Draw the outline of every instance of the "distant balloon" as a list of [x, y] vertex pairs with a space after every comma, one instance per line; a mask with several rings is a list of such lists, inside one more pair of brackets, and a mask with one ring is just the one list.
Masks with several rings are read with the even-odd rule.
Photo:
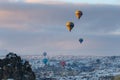
[[45, 58], [41, 61], [45, 64], [47, 64], [48, 60], [49, 59]]
[[71, 32], [72, 28], [73, 30], [74, 24], [73, 22], [72, 22], [67, 22], [66, 25], [67, 29]]
[[83, 41], [82, 37], [81, 39], [80, 37], [79, 42], [82, 43]]
[[46, 56], [48, 54], [45, 52], [44, 51], [43, 56]]
[[76, 10], [75, 13], [75, 15], [79, 20], [80, 18], [83, 14], [82, 11]]
[[66, 63], [65, 61], [60, 61], [61, 66], [63, 67], [67, 64]]

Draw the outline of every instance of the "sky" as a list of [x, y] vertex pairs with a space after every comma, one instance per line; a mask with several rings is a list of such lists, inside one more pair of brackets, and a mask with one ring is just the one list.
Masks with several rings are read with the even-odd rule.
[[[116, 55], [120, 55], [120, 24], [120, 1], [118, 0], [75, 0], [43, 0], [0, 0], [0, 55], [3, 55], [8, 52], [14, 52], [21, 55], [41, 55], [44, 51], [48, 53], [48, 55], [75, 55], [94, 56], [105, 56]], [[74, 22], [75, 26], [71, 32], [68, 31], [65, 25], [67, 21], [71, 21]], [[75, 12], [76, 10], [80, 10], [83, 12], [83, 16], [82, 16], [79, 21], [75, 16]], [[82, 44], [79, 43], [79, 38], [83, 38], [84, 40]]]

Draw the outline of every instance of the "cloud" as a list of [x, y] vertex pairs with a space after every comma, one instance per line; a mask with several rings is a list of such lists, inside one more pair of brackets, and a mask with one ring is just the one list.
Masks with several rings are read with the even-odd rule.
[[[0, 38], [0, 43], [2, 43], [0, 46], [1, 48], [5, 48], [9, 50], [9, 51], [12, 50], [17, 52], [28, 53], [37, 53], [41, 51], [45, 51], [45, 50], [51, 53], [63, 53], [63, 54], [67, 53], [71, 54], [73, 53], [80, 54], [84, 53], [94, 55], [99, 55], [99, 53], [105, 53], [101, 55], [107, 55], [109, 52], [112, 56], [113, 51], [114, 53], [115, 51], [117, 55], [120, 51], [119, 51], [118, 47], [120, 47], [118, 41], [119, 43], [120, 22], [119, 24], [120, 19], [120, 15], [119, 17], [120, 11], [120, 6], [102, 5], [93, 5], [85, 4], [79, 5], [69, 3], [63, 4], [59, 4], [59, 3], [55, 5], [47, 4], [36, 4], [18, 3], [12, 4], [14, 3], [7, 4], [9, 3], [5, 3], [0, 5], [0, 33], [1, 31]], [[68, 21], [73, 21], [75, 25], [75, 26], [71, 33], [70, 34], [66, 28], [65, 23]], [[84, 15], [82, 16], [80, 20], [76, 19], [74, 13], [76, 9], [78, 9], [82, 10]], [[81, 46], [78, 41], [78, 40], [81, 36], [82, 37], [86, 40], [85, 41]]]
[[38, 3], [43, 2], [46, 0], [26, 0], [23, 2], [30, 3], [37, 3], [40, 2]]
[[[11, 4], [12, 5], [6, 6], [2, 5], [1, 7], [3, 8], [0, 8], [6, 10], [2, 12], [0, 12], [1, 13], [3, 13], [3, 15], [1, 14], [1, 20], [2, 22], [6, 21], [6, 23], [12, 22], [10, 23], [16, 23], [18, 22], [23, 25], [32, 25], [37, 26], [33, 28], [35, 29], [38, 26], [45, 26], [47, 27], [54, 26], [54, 28], [52, 27], [49, 29], [57, 29], [55, 28], [63, 29], [58, 27], [56, 26], [65, 26], [65, 23], [70, 20], [74, 22], [76, 26], [79, 26], [80, 24], [80, 28], [81, 29], [87, 32], [93, 32], [93, 30], [97, 32], [97, 33], [100, 32], [110, 32], [118, 29], [120, 24], [119, 21], [120, 17], [119, 19], [120, 10], [119, 12], [119, 6], [103, 5], [77, 5], [67, 4], [61, 6], [63, 7], [59, 7], [62, 5], [46, 5], [40, 4], [42, 5], [32, 4], [16, 4], [15, 7]], [[77, 8], [83, 11], [84, 15], [83, 16], [79, 21], [80, 23], [75, 19], [74, 12]], [[85, 26], [83, 27], [81, 27], [81, 26]], [[76, 28], [79, 29], [79, 27]], [[72, 7], [70, 6], [72, 5]], [[9, 19], [6, 19], [7, 18]]]

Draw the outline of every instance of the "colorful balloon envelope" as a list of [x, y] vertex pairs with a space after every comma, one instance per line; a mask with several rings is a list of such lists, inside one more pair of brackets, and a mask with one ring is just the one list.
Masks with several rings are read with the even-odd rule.
[[47, 64], [48, 60], [49, 59], [45, 58], [42, 60], [44, 64]]
[[61, 66], [65, 67], [64, 66], [66, 65], [65, 61], [60, 61]]
[[74, 24], [73, 22], [72, 22], [67, 22], [66, 25], [67, 29], [71, 32], [72, 28], [73, 30]]
[[82, 37], [81, 39], [80, 37], [79, 42], [82, 43], [83, 41]]
[[45, 52], [44, 51], [43, 56], [46, 56], [48, 54]]
[[78, 10], [76, 10], [75, 14], [76, 18], [80, 19], [83, 14], [82, 11]]

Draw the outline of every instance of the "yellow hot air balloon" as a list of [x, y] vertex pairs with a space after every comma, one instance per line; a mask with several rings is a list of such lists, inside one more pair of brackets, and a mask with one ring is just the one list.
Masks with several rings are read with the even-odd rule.
[[83, 14], [82, 11], [76, 10], [75, 15], [79, 20], [80, 18]]
[[73, 22], [72, 22], [67, 22], [66, 25], [67, 29], [71, 32], [72, 28], [73, 30], [74, 24]]

